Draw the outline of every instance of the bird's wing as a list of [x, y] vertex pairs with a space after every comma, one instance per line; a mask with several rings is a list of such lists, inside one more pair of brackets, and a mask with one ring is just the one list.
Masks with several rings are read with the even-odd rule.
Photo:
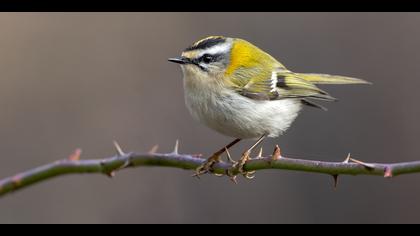
[[[271, 70], [271, 74], [260, 74], [249, 77], [244, 85], [237, 87], [238, 93], [251, 99], [264, 100], [275, 100], [287, 98], [299, 98], [306, 99], [304, 98], [317, 99], [330, 101], [337, 100], [322, 90], [298, 74], [282, 68]], [[241, 80], [244, 82], [245, 78]]]
[[272, 100], [278, 98], [277, 85], [277, 76], [274, 72], [272, 74], [265, 72], [267, 70], [255, 71], [250, 71], [248, 72], [244, 70], [245, 73], [237, 77], [240, 84], [236, 87], [237, 92], [242, 95], [249, 98], [257, 100]]

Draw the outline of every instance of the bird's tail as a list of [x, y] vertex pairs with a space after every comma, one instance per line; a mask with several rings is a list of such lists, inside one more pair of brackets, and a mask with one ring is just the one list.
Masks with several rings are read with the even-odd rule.
[[296, 73], [298, 77], [299, 77], [305, 80], [314, 84], [370, 84], [372, 83], [361, 79], [343, 76], [332, 75], [326, 74], [303, 73], [302, 73]]

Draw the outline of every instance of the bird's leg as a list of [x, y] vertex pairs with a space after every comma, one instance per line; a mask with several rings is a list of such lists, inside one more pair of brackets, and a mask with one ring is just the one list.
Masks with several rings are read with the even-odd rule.
[[236, 171], [243, 175], [247, 178], [252, 180], [254, 172], [248, 172], [244, 170], [244, 165], [245, 167], [246, 162], [250, 160], [250, 155], [253, 149], [255, 149], [266, 137], [266, 135], [263, 135], [247, 150], [242, 154], [242, 156], [238, 162], [233, 166], [232, 170], [228, 171], [231, 173]]
[[233, 146], [241, 140], [242, 139], [236, 139], [230, 143], [216, 152], [211, 156], [201, 165], [196, 169], [196, 173], [192, 176], [196, 176], [197, 177], [210, 171], [211, 171], [212, 166], [217, 163], [220, 162], [220, 156], [228, 149]]

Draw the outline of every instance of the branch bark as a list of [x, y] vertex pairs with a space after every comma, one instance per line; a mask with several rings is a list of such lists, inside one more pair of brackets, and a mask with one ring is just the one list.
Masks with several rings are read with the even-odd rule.
[[[58, 161], [26, 171], [4, 179], [0, 181], [0, 196], [13, 192], [48, 179], [67, 174], [94, 173], [100, 173], [112, 177], [116, 171], [124, 169], [142, 166], [151, 166], [170, 167], [194, 170], [206, 160], [195, 155], [183, 154], [178, 154], [178, 145], [176, 145], [173, 153], [155, 153], [155, 150], [149, 153], [124, 153], [117, 144], [118, 155], [103, 159], [80, 160], [80, 152], [78, 150], [67, 159]], [[267, 169], [275, 169], [318, 173], [332, 175], [336, 182], [338, 175], [374, 175], [386, 177], [393, 177], [398, 175], [414, 173], [420, 173], [420, 161], [390, 164], [376, 163], [365, 163], [348, 157], [344, 162], [328, 162], [288, 158], [280, 156], [280, 150], [277, 146], [272, 156], [266, 157], [261, 157], [248, 161], [244, 167], [245, 171], [257, 171]], [[226, 174], [228, 169], [232, 168], [232, 163], [221, 162], [213, 166], [213, 170], [215, 174]], [[232, 174], [239, 174], [235, 172]]]

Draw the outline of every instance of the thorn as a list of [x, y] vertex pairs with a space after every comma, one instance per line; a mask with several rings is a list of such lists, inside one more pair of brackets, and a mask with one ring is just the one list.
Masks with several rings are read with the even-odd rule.
[[353, 162], [357, 164], [361, 165], [369, 169], [374, 169], [375, 167], [375, 165], [367, 163], [357, 160], [353, 158], [351, 158], [350, 152], [347, 157], [343, 163], [348, 163]]
[[21, 174], [18, 174], [12, 177], [12, 184], [16, 187], [20, 186], [22, 183], [22, 178], [23, 178]]
[[263, 150], [263, 148], [261, 147], [257, 156], [257, 160], [259, 158], [262, 158]]
[[113, 171], [106, 173], [107, 176], [111, 178], [115, 177], [115, 172]]
[[367, 163], [351, 158], [348, 159], [353, 162], [363, 166], [369, 169], [374, 169], [375, 167], [375, 165]]
[[69, 155], [68, 160], [73, 161], [79, 161], [80, 159], [80, 158], [82, 151], [80, 148], [77, 148], [73, 153]]
[[332, 175], [332, 176], [334, 180], [334, 189], [337, 189], [338, 181], [338, 176], [339, 178], [338, 174], [336, 174]]
[[348, 153], [347, 157], [346, 158], [343, 162], [343, 163], [347, 163], [345, 164], [349, 163], [349, 162], [351, 158], [351, 153]]
[[225, 153], [226, 151], [228, 161], [232, 164], [235, 164], [236, 163], [232, 158], [230, 154], [230, 153], [226, 147], [225, 148]]
[[117, 142], [117, 141], [114, 140], [113, 143], [116, 150], [118, 156], [124, 156], [125, 154], [120, 146]]
[[386, 178], [391, 178], [393, 177], [392, 168], [388, 166], [385, 167], [384, 176]]
[[179, 140], [177, 139], [175, 143], [174, 149], [172, 153], [173, 154], [180, 154], [178, 153], [179, 145]]
[[[115, 176], [115, 172], [114, 171], [116, 170], [104, 170], [102, 173], [111, 178]], [[100, 160], [100, 164], [102, 168], [104, 168], [106, 164], [105, 161], [106, 160], [102, 160], [101, 162]]]
[[158, 151], [159, 145], [155, 144], [157, 145], [155, 145], [150, 149], [148, 153], [151, 154], [156, 153], [157, 149]]
[[281, 157], [281, 151], [278, 145], [276, 145], [272, 156], [272, 160], [279, 160]]
[[219, 177], [223, 177], [224, 175], [225, 174], [220, 174], [214, 173], [215, 176]]

